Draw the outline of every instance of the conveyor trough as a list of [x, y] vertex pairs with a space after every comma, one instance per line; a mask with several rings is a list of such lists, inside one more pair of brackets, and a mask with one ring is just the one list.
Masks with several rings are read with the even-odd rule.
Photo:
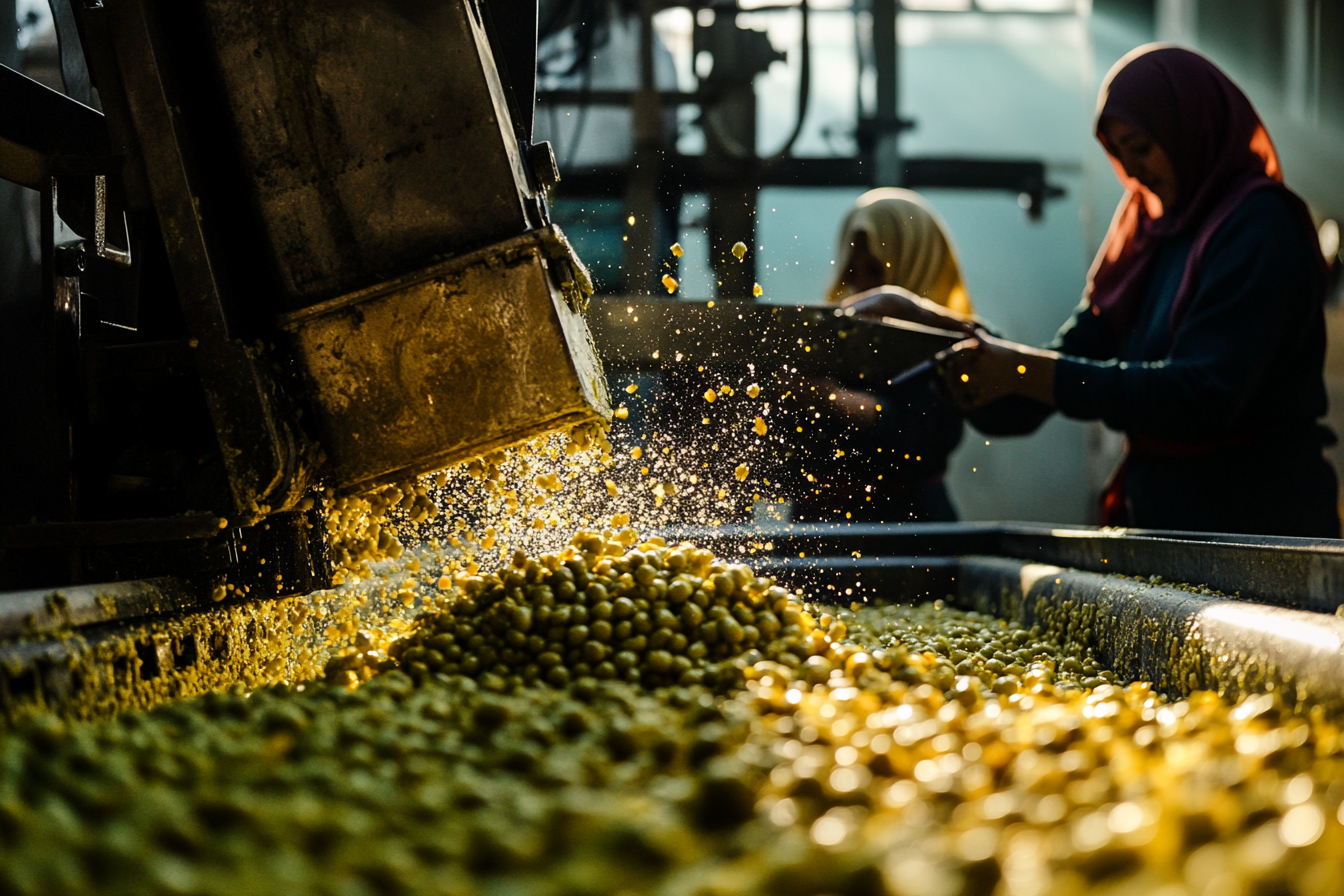
[[[806, 591], [820, 602], [891, 601], [910, 603], [937, 600], [1034, 624], [1085, 616], [1084, 641], [1122, 678], [1151, 680], [1170, 695], [1211, 688], [1232, 697], [1245, 692], [1279, 689], [1291, 703], [1344, 707], [1344, 620], [1335, 615], [1344, 582], [1344, 543], [1334, 541], [996, 523], [889, 525], [792, 525], [770, 529], [730, 527], [672, 532]], [[412, 615], [418, 606], [395, 598], [398, 574], [391, 574], [384, 598], [383, 581], [297, 597], [214, 605], [181, 582], [169, 579], [0, 595], [0, 704], [11, 719], [45, 707], [79, 716], [103, 715], [228, 685], [310, 677], [320, 669], [331, 642], [322, 635], [338, 616], [362, 627]]]

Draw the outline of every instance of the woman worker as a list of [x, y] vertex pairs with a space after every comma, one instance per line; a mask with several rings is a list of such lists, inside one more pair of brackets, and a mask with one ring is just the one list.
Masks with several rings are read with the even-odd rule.
[[1247, 98], [1215, 65], [1195, 52], [1154, 44], [1133, 51], [1112, 69], [1100, 94], [1096, 132], [1128, 189], [1090, 274], [1084, 301], [1047, 351], [1007, 342], [982, 333], [950, 350], [941, 369], [952, 394], [978, 428], [991, 435], [1030, 433], [1054, 410], [1079, 419], [1098, 419], [1127, 434], [1127, 452], [1104, 497], [1105, 522], [1151, 528], [1326, 537], [1339, 537], [1335, 475], [1320, 451], [1334, 436], [1316, 422], [1327, 410], [1322, 374], [1325, 346], [1323, 261], [1305, 203], [1284, 186], [1273, 144]]
[[[800, 404], [819, 408], [823, 416], [813, 421], [807, 443], [798, 448], [795, 466], [809, 476], [794, 489], [794, 517], [799, 520], [896, 522], [956, 520], [943, 479], [948, 456], [962, 438], [962, 413], [927, 380], [896, 392], [870, 391], [862, 381], [843, 383], [829, 379], [807, 385]], [[837, 274], [827, 298], [837, 304], [857, 294], [884, 295], [902, 302], [908, 318], [925, 309], [924, 321], [946, 328], [952, 319], [960, 331], [973, 332], [971, 307], [953, 248], [937, 215], [922, 197], [908, 189], [875, 189], [861, 196], [843, 220], [837, 252]]]

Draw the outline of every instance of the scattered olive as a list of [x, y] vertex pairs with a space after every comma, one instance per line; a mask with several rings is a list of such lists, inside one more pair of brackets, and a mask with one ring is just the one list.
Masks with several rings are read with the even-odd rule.
[[586, 893], [1143, 894], [1280, 893], [1327, 896], [1344, 880], [1344, 735], [1325, 712], [1293, 712], [1270, 693], [1229, 701], [1207, 691], [1167, 700], [1145, 682], [1118, 683], [1093, 651], [1091, 619], [1077, 606], [1032, 628], [940, 604], [808, 608], [799, 596], [689, 546], [647, 542], [627, 554], [611, 552], [594, 533], [581, 533], [570, 551], [534, 558], [515, 554], [510, 570], [462, 577], [383, 654], [367, 636], [329, 666], [326, 681], [211, 694], [99, 722], [72, 722], [41, 714], [0, 733], [0, 893]]

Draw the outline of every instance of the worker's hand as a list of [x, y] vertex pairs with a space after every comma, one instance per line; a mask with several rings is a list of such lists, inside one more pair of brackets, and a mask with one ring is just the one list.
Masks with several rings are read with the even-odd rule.
[[1028, 347], [982, 334], [953, 346], [939, 355], [939, 369], [955, 402], [964, 410], [976, 409], [1008, 395], [1020, 394], [1054, 407], [1054, 376], [1056, 353]]
[[979, 323], [973, 318], [961, 315], [899, 287], [883, 286], [851, 297], [843, 301], [840, 306], [847, 316], [857, 316], [871, 319], [894, 318], [936, 328], [974, 335], [979, 332]]

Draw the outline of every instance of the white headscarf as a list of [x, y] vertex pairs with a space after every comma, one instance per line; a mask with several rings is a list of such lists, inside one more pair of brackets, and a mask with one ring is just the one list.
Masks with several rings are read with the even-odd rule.
[[884, 284], [901, 287], [956, 312], [972, 314], [971, 304], [961, 276], [955, 252], [941, 220], [922, 196], [910, 190], [895, 188], [879, 188], [863, 194], [846, 216], [842, 224], [836, 260], [837, 276], [829, 292], [830, 301], [840, 301], [855, 292], [848, 282], [850, 260], [857, 234], [864, 232], [869, 252], [884, 264]]

